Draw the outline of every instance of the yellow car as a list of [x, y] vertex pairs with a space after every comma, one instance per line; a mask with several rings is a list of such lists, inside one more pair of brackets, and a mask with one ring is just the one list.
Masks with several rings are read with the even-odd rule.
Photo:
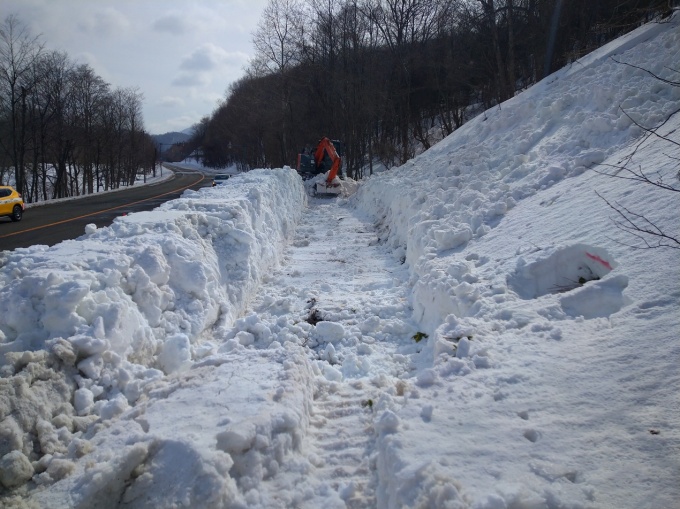
[[24, 208], [24, 202], [20, 194], [15, 189], [10, 186], [0, 186], [0, 217], [8, 216], [14, 222], [20, 221], [22, 219]]
[[214, 176], [214, 178], [212, 184], [213, 187], [226, 183], [228, 179], [229, 179], [231, 175], [227, 174], [218, 174]]

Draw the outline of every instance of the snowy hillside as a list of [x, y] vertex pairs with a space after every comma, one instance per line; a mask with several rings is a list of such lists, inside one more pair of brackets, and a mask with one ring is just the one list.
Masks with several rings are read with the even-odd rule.
[[[653, 77], [679, 82], [680, 28], [677, 15], [670, 23], [648, 25], [551, 76], [524, 93], [478, 117], [408, 164], [361, 182], [356, 193], [337, 200], [306, 197], [302, 181], [292, 169], [258, 170], [232, 177], [228, 185], [192, 192], [153, 211], [118, 218], [110, 228], [90, 227], [79, 240], [0, 253], [0, 497], [3, 507], [390, 508], [557, 509], [596, 508], [675, 509], [680, 499], [680, 249], [635, 249], [638, 238], [615, 227], [612, 203], [645, 217], [670, 236], [680, 238], [680, 194], [651, 185], [604, 174], [629, 175], [622, 166], [678, 186], [680, 88]], [[641, 129], [660, 127], [655, 137]]]

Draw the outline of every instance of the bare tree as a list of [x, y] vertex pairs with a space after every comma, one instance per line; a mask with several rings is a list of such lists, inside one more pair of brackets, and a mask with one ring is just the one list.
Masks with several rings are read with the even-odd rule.
[[497, 68], [498, 92], [498, 101], [502, 102], [509, 97], [508, 90], [505, 66], [502, 56], [500, 46], [497, 21], [497, 9], [494, 0], [477, 0], [481, 5], [491, 38], [491, 43]]
[[126, 109], [124, 114], [127, 118], [127, 123], [128, 127], [127, 131], [128, 139], [125, 173], [123, 182], [127, 185], [133, 185], [137, 174], [138, 169], [142, 166], [139, 152], [139, 148], [141, 144], [140, 135], [144, 130], [142, 112], [143, 93], [136, 87], [134, 88], [129, 88], [125, 90], [126, 100]]
[[149, 135], [144, 131], [141, 110], [142, 94], [136, 89], [111, 89], [88, 65], [76, 65], [64, 52], [44, 50], [38, 37], [32, 37], [22, 22], [15, 16], [9, 16], [0, 27], [0, 149], [1, 179], [9, 168], [13, 168], [15, 185], [28, 202], [95, 192], [102, 185], [107, 188], [134, 183], [138, 169], [152, 167], [153, 144]]
[[15, 184], [18, 191], [23, 193], [25, 185], [25, 173], [24, 175], [26, 147], [27, 99], [34, 85], [31, 79], [31, 71], [34, 63], [44, 49], [39, 37], [31, 35], [26, 26], [14, 15], [9, 15], [0, 27], [0, 82], [3, 112], [9, 117], [8, 128], [8, 135], [2, 143], [2, 148], [8, 152], [15, 171]]
[[72, 74], [73, 102], [77, 117], [74, 129], [83, 168], [82, 175], [82, 189], [84, 193], [92, 194], [95, 189], [94, 181], [101, 162], [101, 150], [102, 140], [97, 139], [97, 124], [99, 111], [105, 98], [109, 93], [109, 86], [101, 77], [97, 76], [90, 66], [84, 64], [77, 67]]
[[[434, 141], [435, 127], [446, 136], [478, 112], [512, 96], [518, 87], [526, 87], [543, 77], [543, 60], [549, 60], [548, 72], [569, 62], [579, 51], [592, 49], [634, 27], [635, 20], [642, 20], [640, 8], [654, 9], [661, 0], [600, 0], [592, 7], [587, 0], [346, 0], [271, 0], [253, 37], [257, 51], [243, 79], [211, 118], [205, 136], [205, 154], [214, 164], [242, 157], [244, 166], [290, 164], [297, 150], [325, 134], [346, 141], [346, 161], [352, 175], [361, 176], [375, 159], [390, 167], [408, 160], [420, 146], [426, 150]], [[238, 123], [251, 133], [236, 132], [229, 125]], [[549, 39], [554, 36], [554, 52], [547, 58]], [[220, 143], [231, 143], [232, 148], [220, 147]]]
[[[677, 133], [673, 131], [662, 134], [662, 130], [672, 118], [680, 113], [680, 108], [673, 111], [660, 123], [656, 126], [650, 127], [642, 125], [621, 107], [622, 112], [630, 119], [633, 124], [643, 130], [644, 134], [631, 152], [618, 164], [605, 164], [609, 171], [595, 170], [601, 174], [614, 178], [632, 181], [664, 191], [680, 193], [680, 142], [677, 138]], [[652, 248], [667, 247], [680, 249], [680, 234], [668, 232], [643, 214], [638, 213], [617, 202], [609, 201], [601, 194], [596, 191], [597, 196], [603, 200], [615, 213], [613, 221], [617, 228], [635, 237], [637, 243], [628, 245], [635, 248]], [[651, 139], [656, 139], [671, 150], [666, 155], [670, 163], [666, 169], [646, 169], [641, 164], [633, 165], [633, 159], [637, 152]], [[673, 87], [680, 87], [680, 82], [660, 77], [646, 69], [613, 59], [618, 63], [643, 70], [658, 80]], [[675, 134], [676, 139], [672, 138]]]
[[280, 103], [280, 117], [277, 121], [281, 127], [279, 133], [280, 139], [281, 159], [285, 162], [288, 152], [288, 141], [290, 126], [290, 85], [288, 81], [288, 72], [299, 60], [299, 53], [304, 35], [303, 10], [301, 4], [296, 0], [270, 0], [264, 11], [253, 37], [253, 41], [261, 63], [279, 77]]
[[253, 36], [253, 42], [258, 55], [262, 57], [262, 62], [272, 72], [280, 74], [290, 69], [298, 60], [298, 51], [302, 26], [302, 6], [295, 0], [270, 0], [263, 13], [257, 28]]
[[[390, 122], [384, 122], [380, 134], [381, 140], [377, 145], [385, 148], [382, 159], [388, 167], [396, 163], [402, 164], [415, 155], [411, 141], [413, 137], [412, 123], [420, 126], [421, 116], [412, 104], [414, 88], [414, 68], [421, 59], [419, 53], [424, 47], [426, 43], [435, 37], [441, 12], [445, 10], [446, 2], [435, 0], [368, 0], [364, 11], [382, 37], [382, 42], [389, 50], [391, 67], [386, 78], [389, 87]], [[398, 153], [390, 148], [395, 145], [401, 148]], [[396, 144], [391, 140], [392, 134], [390, 130], [394, 131]]]

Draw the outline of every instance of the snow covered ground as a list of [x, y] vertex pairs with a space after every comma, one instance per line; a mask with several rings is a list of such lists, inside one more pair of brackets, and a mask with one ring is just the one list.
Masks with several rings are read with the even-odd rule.
[[0, 253], [0, 499], [5, 507], [465, 508], [484, 509], [624, 508], [675, 509], [680, 499], [680, 250], [632, 248], [638, 239], [614, 227], [615, 212], [598, 195], [646, 217], [670, 235], [680, 237], [679, 195], [648, 184], [602, 175], [624, 165], [677, 185], [679, 113], [658, 130], [673, 141], [644, 136], [641, 126], [656, 127], [680, 108], [680, 88], [661, 82], [643, 70], [614, 62], [611, 56], [677, 82], [680, 57], [678, 16], [670, 23], [648, 25], [551, 76], [524, 93], [472, 121], [408, 164], [361, 182], [356, 192], [342, 199], [309, 198], [299, 177], [290, 169], [258, 170], [233, 177], [226, 186], [192, 191], [154, 211], [120, 217], [109, 228], [90, 227], [79, 240]]

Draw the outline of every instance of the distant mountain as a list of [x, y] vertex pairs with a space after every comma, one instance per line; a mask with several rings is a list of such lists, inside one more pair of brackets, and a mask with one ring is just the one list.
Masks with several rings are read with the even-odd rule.
[[195, 130], [194, 126], [181, 131], [181, 133], [191, 136], [194, 134]]
[[187, 133], [186, 130], [182, 132], [169, 132], [164, 134], [156, 135], [152, 135], [152, 137], [158, 146], [162, 145], [167, 147], [163, 151], [167, 149], [170, 145], [178, 143], [186, 142], [190, 138], [190, 134]]

